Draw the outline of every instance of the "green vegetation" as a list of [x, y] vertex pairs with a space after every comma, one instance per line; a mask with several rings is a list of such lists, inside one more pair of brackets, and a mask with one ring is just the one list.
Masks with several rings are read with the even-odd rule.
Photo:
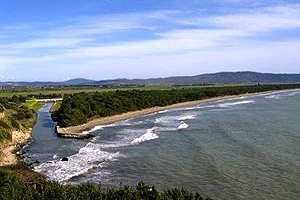
[[34, 123], [35, 119], [35, 112], [34, 107], [29, 108], [26, 106], [25, 99], [24, 97], [20, 97], [14, 96], [11, 98], [0, 98], [0, 110], [2, 117], [0, 123], [0, 144], [6, 140], [11, 140], [11, 133], [15, 130], [27, 130], [27, 129], [32, 127]]
[[62, 101], [56, 101], [52, 107], [51, 110], [51, 112], [55, 112], [61, 107]]
[[[171, 189], [160, 192], [153, 186], [147, 185], [141, 182], [135, 188], [127, 186], [117, 189], [102, 189], [100, 185], [83, 185], [77, 186], [63, 185], [53, 182], [42, 180], [38, 182], [25, 182], [7, 170], [0, 170], [0, 199], [7, 200], [19, 200], [23, 199], [30, 200], [32, 199], [47, 200], [51, 199], [56, 200], [58, 199], [63, 200], [78, 200], [80, 199], [89, 200], [87, 199], [96, 200], [158, 200], [204, 200], [198, 193], [192, 193], [183, 189]], [[205, 198], [208, 200], [211, 198]]]
[[36, 113], [44, 104], [40, 102], [38, 102], [35, 98], [31, 98], [33, 99], [27, 100], [26, 101], [24, 105], [26, 108], [34, 110]]
[[209, 87], [195, 87], [183, 88], [168, 90], [128, 90], [126, 91], [120, 90], [108, 92], [80, 93], [65, 95], [60, 108], [53, 114], [61, 127], [65, 127], [77, 125], [85, 123], [90, 119], [94, 117], [104, 117], [124, 113], [130, 111], [134, 111], [157, 106], [164, 106], [182, 102], [198, 100], [221, 96], [260, 92], [275, 90], [300, 88], [299, 84], [289, 85], [257, 85], [235, 86]]
[[0, 90], [0, 98], [2, 97], [6, 97], [10, 98], [16, 95], [19, 96], [31, 97], [38, 98], [59, 98], [65, 95], [66, 94], [71, 94], [83, 92], [104, 92], [120, 90], [129, 90], [136, 89], [141, 90], [168, 89], [175, 88], [172, 86], [161, 86], [157, 85], [159, 86], [134, 86], [128, 87], [130, 86], [120, 87], [98, 87], [94, 86], [62, 87], [40, 88], [30, 87], [26, 87], [8, 88]]

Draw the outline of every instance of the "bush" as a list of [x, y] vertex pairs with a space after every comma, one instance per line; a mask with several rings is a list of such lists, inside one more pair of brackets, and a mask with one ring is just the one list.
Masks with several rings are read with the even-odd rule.
[[0, 123], [0, 127], [5, 128], [3, 129], [7, 129], [11, 128], [5, 121], [1, 120]]
[[0, 129], [0, 141], [7, 140], [11, 140], [12, 139], [11, 136], [10, 130], [2, 128], [1, 126]]
[[24, 199], [29, 200], [33, 199], [46, 200], [50, 199], [57, 200], [55, 199], [66, 200], [81, 200], [79, 199], [88, 200], [204, 200], [198, 193], [194, 193], [187, 191], [183, 189], [170, 189], [166, 191], [160, 192], [156, 190], [154, 186], [150, 186], [145, 184], [141, 182], [135, 187], [126, 186], [122, 188], [116, 189], [108, 189], [104, 190], [98, 185], [81, 185], [77, 186], [61, 185], [55, 182], [45, 181], [40, 182], [42, 183], [27, 184], [23, 182], [11, 173], [0, 169], [0, 200], [11, 200]]
[[18, 129], [19, 130], [20, 129], [20, 125], [15, 118], [11, 118], [10, 120], [12, 127]]
[[5, 111], [5, 107], [1, 104], [0, 105], [0, 112], [4, 112]]

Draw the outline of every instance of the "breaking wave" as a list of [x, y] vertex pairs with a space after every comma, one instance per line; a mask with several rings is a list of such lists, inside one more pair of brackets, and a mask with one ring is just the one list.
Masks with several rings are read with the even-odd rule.
[[182, 117], [181, 117], [177, 120], [182, 121], [190, 119], [193, 119], [197, 116], [195, 115], [187, 115]]
[[267, 99], [279, 99], [280, 97], [280, 95], [270, 95], [265, 97]]
[[252, 100], [244, 100], [246, 101], [241, 101], [229, 103], [224, 103], [217, 105], [220, 107], [228, 107], [237, 105], [250, 104], [256, 103]]
[[80, 149], [78, 153], [68, 157], [66, 161], [55, 161], [44, 163], [38, 166], [34, 167], [35, 171], [45, 174], [49, 179], [61, 183], [72, 178], [80, 175], [85, 173], [91, 169], [102, 166], [109, 162], [113, 161], [120, 156], [119, 152], [115, 153], [105, 152], [106, 151], [101, 151], [98, 145], [90, 142], [84, 147]]
[[188, 128], [190, 126], [188, 124], [182, 121], [181, 123], [177, 128], [177, 130], [180, 130]]
[[288, 96], [294, 96], [298, 94], [300, 94], [300, 92], [291, 92], [293, 93], [289, 93]]
[[133, 140], [133, 141], [130, 143], [134, 145], [142, 143], [146, 141], [157, 139], [159, 137], [156, 133], [156, 129], [154, 128], [150, 128], [152, 129], [147, 129], [146, 133], [139, 137]]

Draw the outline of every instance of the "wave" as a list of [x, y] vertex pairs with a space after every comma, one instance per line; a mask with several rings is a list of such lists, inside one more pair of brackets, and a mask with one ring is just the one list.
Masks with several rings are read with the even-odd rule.
[[182, 117], [181, 117], [177, 120], [182, 121], [189, 119], [193, 119], [197, 116], [195, 115], [187, 115]]
[[168, 112], [170, 110], [165, 110], [157, 112], [159, 114]]
[[181, 123], [177, 128], [177, 130], [180, 130], [188, 128], [190, 126], [188, 124], [182, 121]]
[[162, 116], [160, 117], [155, 119], [154, 122], [155, 123], [161, 123], [168, 124], [172, 121], [177, 121], [175, 120], [179, 117], [177, 116]]
[[293, 93], [289, 93], [288, 96], [294, 96], [298, 94], [300, 94], [300, 92], [291, 92]]
[[83, 133], [85, 132], [89, 133], [104, 129], [105, 128], [111, 127], [122, 126], [132, 125], [132, 123], [128, 121], [132, 119], [127, 119], [129, 120], [126, 120], [119, 122], [114, 123], [106, 125], [100, 125], [96, 126], [91, 129], [87, 131], [83, 131]]
[[268, 95], [270, 96], [265, 96], [266, 99], [280, 99], [280, 95]]
[[256, 103], [252, 100], [244, 100], [246, 101], [241, 101], [229, 103], [224, 103], [217, 105], [220, 107], [228, 107], [237, 105], [250, 104]]
[[106, 152], [100, 150], [99, 146], [95, 144], [90, 142], [84, 147], [80, 149], [78, 153], [68, 157], [68, 161], [57, 161], [44, 163], [38, 166], [34, 167], [35, 171], [45, 174], [49, 179], [61, 183], [79, 175], [83, 174], [92, 169], [96, 167], [100, 167], [108, 163], [113, 161], [120, 156], [119, 152], [115, 153]]
[[133, 140], [133, 141], [130, 143], [134, 145], [142, 143], [146, 141], [157, 139], [159, 136], [157, 135], [155, 129], [157, 128], [150, 128], [152, 129], [147, 129], [146, 133], [139, 137]]

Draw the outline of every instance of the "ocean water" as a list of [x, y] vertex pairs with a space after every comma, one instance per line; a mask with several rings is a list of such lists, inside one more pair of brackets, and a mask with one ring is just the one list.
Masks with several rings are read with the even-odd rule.
[[[188, 108], [173, 109], [104, 126], [98, 126], [89, 131], [97, 136], [89, 140], [78, 140], [57, 138], [54, 132], [55, 123], [51, 120], [48, 111], [50, 104], [46, 105], [39, 113], [38, 123], [33, 130], [33, 142], [23, 149], [23, 161], [34, 170], [44, 173], [48, 178], [66, 184], [100, 183], [104, 186], [134, 185], [140, 181], [155, 185], [162, 189], [168, 187], [182, 187], [216, 199], [300, 199], [300, 91], [290, 91], [288, 92], [279, 92], [249, 97], [238, 98], [210, 103]], [[68, 157], [69, 161], [59, 161], [64, 157]]]

